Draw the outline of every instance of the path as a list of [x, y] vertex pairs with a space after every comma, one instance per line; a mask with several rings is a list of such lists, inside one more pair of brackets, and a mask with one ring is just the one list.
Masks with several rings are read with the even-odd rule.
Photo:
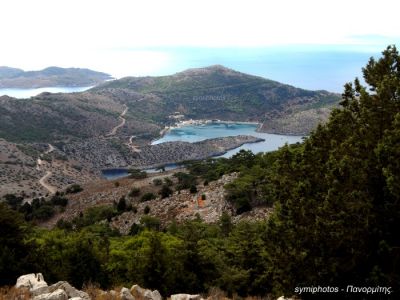
[[[46, 171], [46, 174], [42, 177], [39, 180], [39, 184], [43, 186], [46, 189], [52, 194], [55, 194], [57, 190], [57, 188], [53, 186], [48, 183], [48, 179], [52, 176], [52, 172], [50, 171]], [[47, 162], [43, 160], [39, 157], [37, 160], [37, 164], [36, 169], [40, 171], [42, 166], [47, 164]], [[48, 150], [44, 152], [44, 154], [48, 154], [55, 150], [54, 146], [53, 146], [50, 144], [48, 144], [49, 148]], [[42, 157], [43, 154], [39, 155]]]
[[45, 154], [48, 154], [55, 150], [54, 146], [50, 144], [48, 144], [49, 148], [46, 152], [45, 150]]
[[124, 111], [119, 115], [119, 119], [121, 119], [121, 123], [113, 128], [106, 136], [112, 136], [116, 134], [117, 130], [125, 125], [126, 121], [126, 119], [124, 117], [128, 110], [128, 107], [125, 105], [124, 104], [125, 108]]
[[136, 147], [133, 143], [133, 139], [137, 137], [134, 135], [132, 135], [129, 139], [129, 141], [127, 145], [133, 150], [131, 151], [137, 152], [141, 152], [141, 151], [137, 145]]
[[47, 180], [50, 176], [51, 178], [52, 172], [50, 171], [46, 171], [46, 173], [39, 181], [40, 184], [52, 194], [55, 194], [57, 190], [56, 188], [47, 183]]

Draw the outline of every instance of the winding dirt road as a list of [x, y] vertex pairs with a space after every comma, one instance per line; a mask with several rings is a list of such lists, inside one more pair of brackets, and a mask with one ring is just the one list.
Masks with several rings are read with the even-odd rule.
[[39, 181], [40, 184], [52, 194], [55, 194], [57, 190], [56, 188], [47, 183], [47, 179], [52, 176], [52, 172], [50, 171], [46, 171], [46, 173]]
[[137, 145], [136, 147], [133, 143], [133, 139], [137, 137], [134, 135], [132, 135], [129, 139], [129, 141], [127, 145], [129, 147], [133, 150], [131, 151], [137, 152], [141, 152], [141, 151]]
[[119, 115], [119, 119], [121, 119], [121, 123], [116, 126], [106, 135], [107, 137], [112, 136], [116, 134], [118, 129], [124, 126], [126, 122], [126, 119], [124, 117], [128, 110], [128, 107], [125, 105], [124, 104], [125, 108], [124, 111]]
[[[57, 190], [57, 188], [51, 185], [47, 182], [48, 178], [49, 178], [52, 176], [52, 172], [50, 171], [46, 171], [46, 173], [44, 176], [39, 179], [39, 184], [41, 185], [46, 189], [52, 194], [55, 194]], [[40, 171], [42, 166], [47, 164], [48, 163], [40, 158], [37, 159], [37, 164], [36, 169]], [[44, 152], [44, 154], [48, 154], [55, 150], [54, 146], [53, 146], [50, 144], [48, 144], [49, 148], [48, 150]]]

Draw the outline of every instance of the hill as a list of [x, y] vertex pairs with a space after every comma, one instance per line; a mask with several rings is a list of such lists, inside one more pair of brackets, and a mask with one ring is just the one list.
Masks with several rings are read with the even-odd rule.
[[87, 86], [91, 86], [96, 85], [112, 78], [109, 74], [108, 74], [87, 69], [75, 68], [71, 68], [49, 67], [39, 71], [25, 71], [21, 69], [6, 67], [0, 67], [0, 88], [29, 88], [52, 87], [62, 86], [64, 87]]
[[[10, 187], [21, 179], [16, 174], [27, 174], [27, 183], [33, 182], [28, 193], [35, 191], [43, 194], [47, 191], [37, 187], [38, 180], [46, 181], [58, 188], [72, 182], [83, 182], [99, 176], [102, 168], [136, 167], [183, 160], [196, 152], [197, 158], [207, 156], [216, 151], [211, 151], [202, 144], [190, 145], [174, 143], [164, 147], [147, 147], [166, 127], [174, 124], [179, 120], [192, 119], [212, 119], [261, 122], [260, 130], [275, 133], [298, 134], [308, 134], [319, 122], [323, 122], [331, 109], [338, 101], [338, 95], [323, 91], [307, 91], [266, 79], [241, 73], [221, 66], [212, 66], [206, 68], [192, 69], [169, 76], [153, 77], [130, 77], [107, 82], [85, 92], [68, 94], [43, 93], [29, 99], [17, 99], [5, 96], [0, 97], [0, 138], [4, 139], [8, 149], [18, 149], [9, 157], [5, 157], [0, 162], [8, 172], [3, 172], [0, 179]], [[18, 161], [26, 161], [25, 154], [31, 156], [31, 171], [27, 172], [25, 165], [11, 162]], [[46, 156], [48, 163], [39, 167], [35, 162], [39, 155]], [[63, 71], [51, 67], [44, 72], [49, 75], [56, 75]], [[18, 74], [19, 70], [3, 68], [1, 72]], [[77, 172], [82, 174], [76, 177]], [[45, 153], [54, 148], [50, 153]], [[138, 147], [144, 151], [138, 151]]]
[[[254, 121], [263, 123], [263, 130], [272, 133], [281, 133], [302, 135], [307, 134], [321, 121], [326, 120], [328, 114], [322, 109], [335, 105], [339, 99], [338, 95], [324, 91], [308, 91], [267, 79], [238, 72], [218, 65], [204, 68], [190, 69], [170, 76], [150, 77], [129, 77], [105, 83], [93, 89], [95, 93], [121, 99], [125, 99], [134, 93], [136, 100], [129, 103], [135, 111], [137, 116], [144, 116], [153, 121], [164, 123], [172, 122], [171, 116], [178, 113], [189, 119], [214, 119], [244, 121]], [[287, 120], [284, 126], [277, 126], [277, 121], [283, 118]], [[296, 119], [306, 120], [303, 122], [295, 122], [290, 126], [291, 121]]]

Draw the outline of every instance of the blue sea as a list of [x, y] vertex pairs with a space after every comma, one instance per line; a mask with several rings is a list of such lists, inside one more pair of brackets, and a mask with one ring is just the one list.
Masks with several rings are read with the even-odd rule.
[[154, 51], [167, 54], [171, 61], [162, 68], [154, 70], [152, 74], [145, 74], [155, 76], [172, 74], [190, 68], [204, 67], [217, 64], [245, 73], [259, 76], [297, 87], [310, 90], [325, 90], [339, 93], [343, 92], [343, 87], [345, 83], [352, 81], [357, 77], [362, 78], [362, 69], [368, 62], [371, 57], [380, 57], [381, 49], [354, 47], [328, 46], [276, 46], [265, 48], [186, 48], [146, 49], [150, 51]]
[[265, 139], [264, 142], [245, 144], [235, 149], [229, 151], [222, 157], [229, 157], [241, 150], [241, 149], [250, 150], [254, 153], [273, 151], [287, 143], [289, 144], [303, 141], [301, 136], [295, 136], [271, 134], [258, 132], [256, 130], [258, 125], [254, 124], [234, 123], [229, 123], [217, 122], [215, 123], [210, 123], [198, 125], [186, 125], [178, 128], [174, 128], [166, 133], [163, 137], [151, 143], [155, 144], [172, 141], [198, 142], [206, 139], [231, 136], [244, 135], [249, 135]]
[[44, 92], [57, 93], [66, 93], [81, 92], [89, 89], [93, 86], [88, 86], [90, 87], [46, 87], [38, 88], [24, 89], [16, 88], [0, 89], [0, 96], [6, 95], [12, 97], [21, 99], [28, 98], [39, 95], [40, 94]]

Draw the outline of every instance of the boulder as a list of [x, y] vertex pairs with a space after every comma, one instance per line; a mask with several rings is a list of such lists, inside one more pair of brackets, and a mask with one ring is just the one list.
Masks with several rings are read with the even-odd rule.
[[151, 292], [151, 299], [156, 300], [162, 300], [162, 297], [158, 290], [155, 290]]
[[48, 286], [44, 279], [42, 274], [41, 273], [37, 273], [37, 274], [32, 273], [32, 274], [23, 275], [21, 276], [17, 279], [16, 288], [27, 288], [32, 295], [33, 296], [35, 296], [46, 293], [49, 293]]
[[132, 295], [129, 289], [128, 289], [124, 287], [123, 287], [120, 292], [120, 296], [121, 300], [135, 300], [135, 299]]
[[50, 286], [49, 289], [50, 292], [54, 291], [58, 289], [61, 289], [65, 291], [69, 299], [70, 298], [80, 298], [84, 300], [90, 300], [90, 298], [88, 294], [84, 292], [78, 290], [65, 281], [60, 281]]
[[33, 300], [68, 300], [68, 297], [65, 291], [61, 289], [58, 289], [50, 293], [45, 293], [34, 297]]
[[197, 295], [185, 294], [175, 294], [170, 296], [171, 300], [201, 300], [203, 299], [200, 295], [196, 294]]
[[151, 291], [151, 290], [141, 288], [139, 285], [133, 285], [130, 290], [131, 294], [133, 295], [136, 300], [162, 300], [162, 297], [158, 290]]

